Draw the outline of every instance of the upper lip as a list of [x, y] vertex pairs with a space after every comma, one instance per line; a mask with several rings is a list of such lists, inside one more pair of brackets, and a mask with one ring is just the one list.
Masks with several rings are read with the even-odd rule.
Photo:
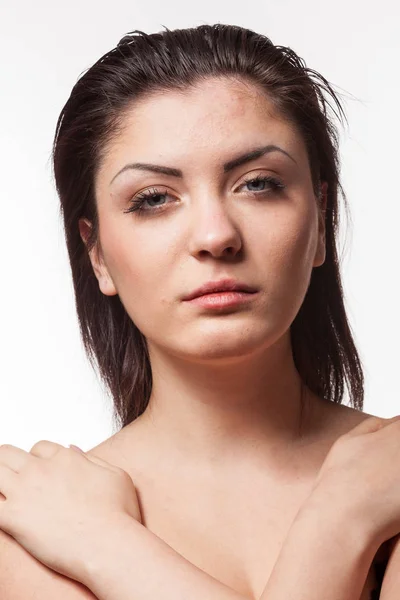
[[211, 281], [204, 284], [183, 298], [183, 300], [191, 300], [195, 298], [206, 294], [213, 293], [228, 291], [242, 291], [250, 293], [253, 293], [259, 290], [251, 286], [233, 279], [224, 279], [219, 281]]

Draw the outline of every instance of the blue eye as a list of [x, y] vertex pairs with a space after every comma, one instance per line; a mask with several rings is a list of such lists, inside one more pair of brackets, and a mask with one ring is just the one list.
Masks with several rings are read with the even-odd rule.
[[129, 201], [132, 205], [131, 207], [123, 212], [127, 213], [136, 212], [141, 213], [156, 212], [160, 210], [163, 210], [164, 204], [154, 206], [149, 209], [147, 208], [143, 208], [145, 202], [153, 201], [155, 199], [159, 197], [168, 195], [166, 190], [162, 193], [156, 188], [151, 189], [147, 190], [139, 194], [134, 197]]
[[[128, 213], [136, 212], [139, 214], [160, 212], [164, 210], [166, 205], [165, 203], [153, 205], [148, 208], [144, 208], [145, 203], [154, 201], [158, 198], [169, 195], [166, 189], [162, 192], [155, 188], [146, 190], [130, 199], [131, 207], [123, 212]], [[264, 189], [254, 190], [248, 192], [253, 195], [259, 195], [280, 192], [285, 189], [285, 185], [278, 179], [274, 177], [263, 175], [257, 175], [259, 176], [247, 178], [237, 189], [249, 184], [264, 184]], [[265, 184], [268, 184], [266, 190], [265, 188]]]
[[245, 180], [240, 187], [241, 187], [250, 183], [261, 183], [268, 184], [268, 189], [258, 190], [254, 190], [250, 193], [258, 193], [270, 191], [279, 191], [284, 189], [285, 185], [278, 179], [274, 177], [270, 176], [262, 175], [260, 175], [246, 179]]

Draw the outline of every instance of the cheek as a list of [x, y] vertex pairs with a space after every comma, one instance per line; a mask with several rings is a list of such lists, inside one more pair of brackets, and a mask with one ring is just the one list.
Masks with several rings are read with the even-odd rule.
[[132, 292], [135, 288], [138, 293], [147, 293], [148, 286], [153, 286], [164, 270], [164, 263], [166, 247], [162, 236], [155, 234], [151, 227], [137, 226], [130, 220], [130, 215], [124, 215], [124, 223], [119, 218], [109, 224], [108, 230], [103, 232], [104, 247], [108, 249], [107, 264], [119, 292], [129, 288]]
[[307, 224], [303, 224], [303, 226], [294, 228], [286, 227], [283, 231], [281, 236], [278, 231], [276, 234], [275, 244], [277, 251], [277, 255], [278, 259], [281, 263], [282, 269], [291, 271], [293, 269], [302, 271], [305, 269], [308, 271], [312, 263], [316, 240], [314, 230]]
[[[124, 231], [121, 227], [115, 232], [109, 231], [108, 239], [104, 234], [104, 247], [107, 248], [106, 262], [121, 301], [131, 318], [140, 329], [146, 329], [145, 320], [158, 312], [162, 313], [163, 298], [168, 296], [167, 287], [168, 279], [171, 275], [174, 258], [171, 253], [171, 246], [165, 245], [162, 235], [156, 235], [142, 231], [135, 231], [131, 225]], [[151, 235], [151, 243], [149, 243], [149, 235]]]
[[287, 213], [274, 220], [273, 226], [263, 230], [265, 234], [259, 233], [259, 239], [263, 240], [263, 253], [258, 253], [258, 260], [264, 261], [259, 266], [261, 272], [265, 272], [267, 281], [266, 285], [279, 296], [280, 301], [286, 302], [292, 298], [297, 303], [299, 294], [303, 298], [307, 290], [312, 270], [317, 241], [317, 223], [315, 215], [311, 210], [304, 214], [292, 213]]

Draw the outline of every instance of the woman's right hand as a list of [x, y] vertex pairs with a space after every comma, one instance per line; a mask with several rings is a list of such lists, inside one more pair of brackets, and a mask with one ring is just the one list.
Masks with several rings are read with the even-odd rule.
[[380, 418], [375, 416], [366, 419], [334, 442], [325, 459], [319, 472], [308, 501], [318, 500], [318, 506], [329, 506], [335, 510], [342, 511], [358, 521], [371, 542], [378, 548], [381, 544], [400, 533], [400, 415], [389, 419]]

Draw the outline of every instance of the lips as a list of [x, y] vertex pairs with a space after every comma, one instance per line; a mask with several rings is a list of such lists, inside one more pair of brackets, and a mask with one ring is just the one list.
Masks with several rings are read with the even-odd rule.
[[230, 291], [234, 291], [250, 293], [254, 293], [258, 291], [255, 287], [248, 284], [231, 279], [225, 279], [220, 281], [208, 282], [204, 284], [183, 298], [183, 300], [187, 301], [207, 294]]

